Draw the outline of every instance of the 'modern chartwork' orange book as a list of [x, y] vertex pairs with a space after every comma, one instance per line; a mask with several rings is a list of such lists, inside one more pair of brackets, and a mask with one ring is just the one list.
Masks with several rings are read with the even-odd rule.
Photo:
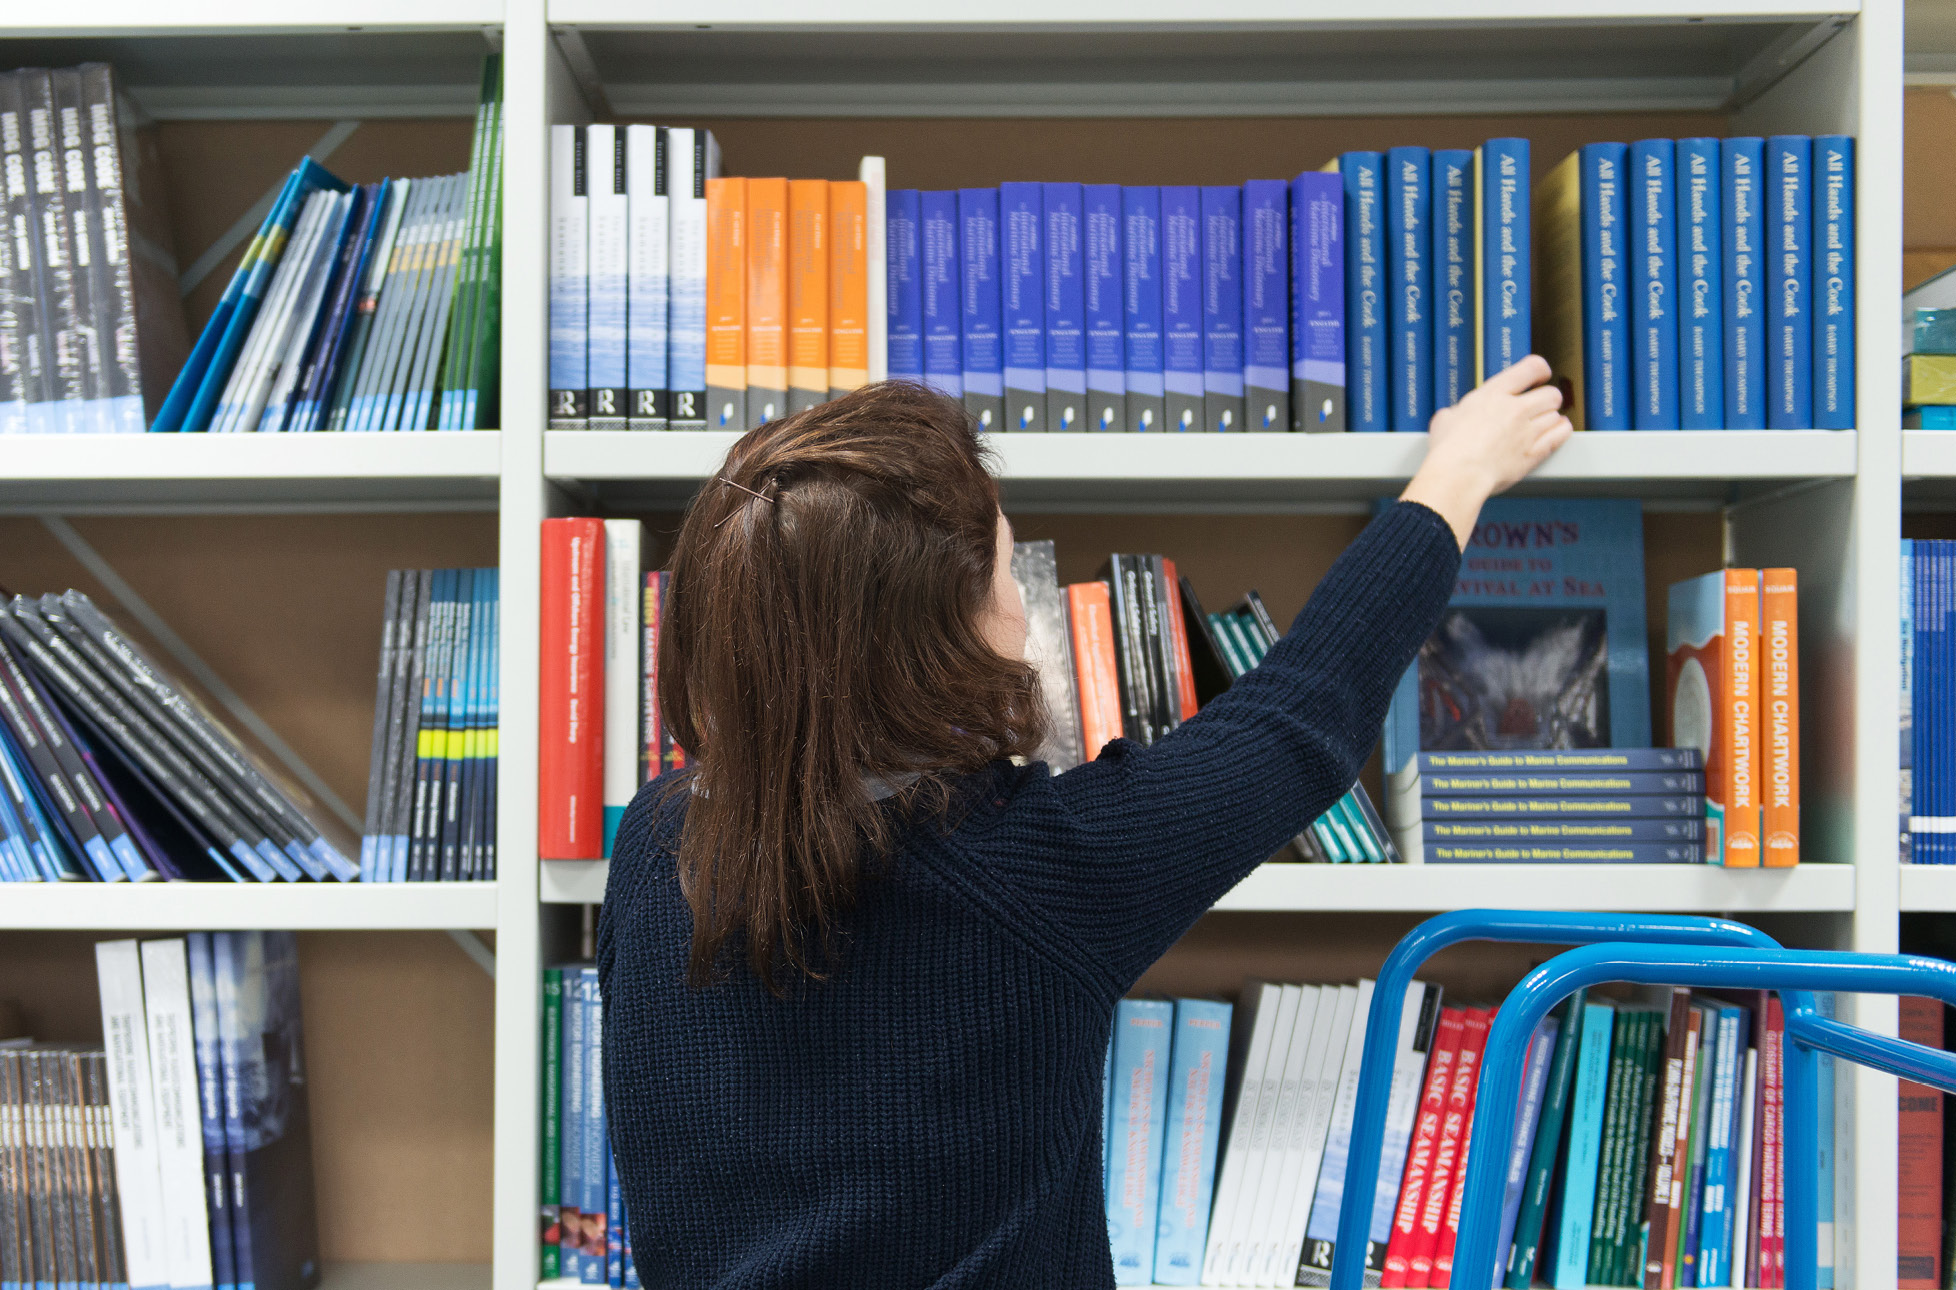
[[787, 414], [788, 222], [788, 181], [784, 178], [748, 178], [747, 183], [747, 428], [753, 428]]
[[829, 183], [829, 244], [828, 377], [829, 397], [837, 397], [869, 382], [868, 344], [868, 191], [865, 183], [852, 181]]
[[788, 413], [798, 412], [816, 406], [828, 398], [830, 276], [829, 181], [817, 179], [788, 181], [787, 354]]
[[1792, 867], [1800, 861], [1800, 723], [1796, 569], [1768, 568], [1761, 571], [1761, 717], [1763, 734], [1762, 771], [1762, 858], [1764, 867]]

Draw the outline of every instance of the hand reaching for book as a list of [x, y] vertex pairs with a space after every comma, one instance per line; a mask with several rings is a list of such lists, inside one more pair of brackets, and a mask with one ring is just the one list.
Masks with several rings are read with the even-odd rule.
[[1457, 403], [1436, 413], [1430, 423], [1430, 441], [1426, 457], [1401, 498], [1421, 503], [1446, 518], [1464, 551], [1480, 509], [1487, 499], [1524, 478], [1545, 461], [1573, 432], [1569, 419], [1561, 413], [1562, 391], [1548, 382], [1552, 371], [1543, 357], [1531, 355], [1486, 380]]

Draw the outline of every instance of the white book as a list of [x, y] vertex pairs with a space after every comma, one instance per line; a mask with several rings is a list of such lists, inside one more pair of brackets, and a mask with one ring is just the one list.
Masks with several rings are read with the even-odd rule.
[[1237, 1273], [1238, 1284], [1256, 1285], [1269, 1261], [1269, 1251], [1281, 1234], [1281, 1225], [1274, 1205], [1292, 1133], [1292, 1125], [1304, 1098], [1302, 1084], [1307, 1053], [1325, 990], [1316, 986], [1303, 986], [1294, 1022], [1282, 1056], [1277, 1102], [1267, 1139], [1260, 1153], [1260, 1171], [1249, 1193], [1247, 1237]]
[[1757, 1109], [1758, 1053], [1756, 1048], [1746, 1047], [1735, 1154], [1735, 1189], [1733, 1199], [1733, 1230], [1730, 1262], [1733, 1285], [1745, 1285], [1752, 1191], [1753, 1137]]
[[213, 1282], [208, 1212], [205, 1201], [205, 1164], [186, 942], [181, 938], [142, 942], [140, 949], [147, 1020], [152, 1088], [157, 1112], [155, 1136], [163, 1203], [165, 1252], [173, 1290], [209, 1290]]
[[608, 519], [604, 521], [605, 548], [604, 733], [603, 779], [604, 855], [610, 856], [618, 827], [639, 786], [640, 751], [641, 639], [640, 631], [643, 597], [643, 525], [636, 519]]
[[130, 1290], [161, 1290], [172, 1285], [165, 1241], [165, 1225], [148, 1042], [148, 1028], [138, 945], [134, 940], [97, 942], [96, 957], [114, 1145], [114, 1161], [124, 1243], [125, 1272]]
[[1323, 1051], [1314, 1058], [1318, 1077], [1306, 1137], [1294, 1165], [1292, 1200], [1281, 1210], [1285, 1223], [1281, 1241], [1275, 1251], [1271, 1279], [1284, 1286], [1293, 1284], [1337, 1104], [1337, 1095], [1351, 1030], [1358, 1013], [1359, 987], [1340, 986], [1330, 1027], [1325, 1034]]
[[[1297, 1100], [1289, 1123], [1288, 1136], [1281, 1140], [1281, 1157], [1275, 1160], [1276, 1171], [1274, 1185], [1265, 1188], [1271, 1193], [1271, 1237], [1264, 1243], [1262, 1265], [1252, 1269], [1256, 1285], [1280, 1285], [1280, 1266], [1288, 1237], [1291, 1211], [1298, 1202], [1301, 1175], [1308, 1152], [1314, 1120], [1320, 1118], [1328, 1127], [1330, 1094], [1336, 1076], [1324, 1082], [1322, 1072], [1342, 1006], [1349, 1010], [1349, 1001], [1342, 996], [1353, 987], [1322, 986], [1310, 1033], [1305, 1037], [1299, 1074]], [[1309, 1167], [1314, 1181], [1316, 1164], [1313, 1158]], [[1321, 1117], [1317, 1116], [1320, 1102], [1325, 1106]], [[1321, 1081], [1326, 1094], [1319, 1097]]]
[[710, 131], [675, 128], [668, 130], [668, 190], [671, 226], [668, 332], [669, 427], [673, 429], [704, 429], [706, 425], [706, 387], [705, 370], [707, 245], [705, 181], [719, 174], [719, 148]]
[[[1382, 1271], [1386, 1243], [1389, 1239], [1407, 1156], [1423, 1090], [1428, 1054], [1437, 1031], [1441, 997], [1441, 988], [1415, 981], [1409, 984], [1402, 1003], [1401, 1018], [1395, 1046], [1385, 1130], [1381, 1146], [1377, 1184], [1369, 1207], [1367, 1263]], [[1354, 1197], [1352, 1203], [1364, 1203], [1364, 1198]]]
[[590, 392], [589, 428], [602, 430], [627, 429], [627, 322], [629, 199], [617, 126], [605, 124], [586, 125], [588, 229], [587, 276], [587, 381]]
[[300, 376], [306, 350], [310, 346], [318, 316], [337, 264], [353, 200], [353, 193], [338, 194], [323, 224], [303, 283], [295, 299], [283, 349], [276, 355], [261, 415], [244, 428], [276, 433], [282, 429], [286, 410]]
[[[1317, 1187], [1311, 1204], [1298, 1266], [1327, 1274], [1345, 1191], [1347, 1161], [1370, 1006], [1375, 983], [1368, 979], [1358, 982], [1352, 1020], [1343, 1057], [1328, 1134], [1319, 1171]], [[1296, 1272], [1286, 1284], [1297, 1284]]]
[[668, 314], [670, 302], [670, 200], [667, 187], [666, 131], [661, 127], [634, 124], [626, 127], [628, 303], [627, 369], [629, 394], [628, 425], [631, 430], [662, 430], [668, 427]]
[[556, 429], [585, 429], [588, 415], [587, 316], [588, 191], [584, 132], [576, 125], [552, 125], [551, 134], [549, 283], [548, 288], [548, 427]]
[[1223, 1150], [1204, 1255], [1202, 1283], [1206, 1285], [1224, 1284], [1217, 1279], [1226, 1260], [1235, 1213], [1243, 1191], [1243, 1175], [1262, 1085], [1261, 1074], [1272, 1046], [1282, 986], [1270, 983], [1246, 980], [1232, 1025], [1232, 1065], [1238, 1072], [1238, 1092]]
[[293, 279], [302, 271], [304, 252], [334, 194], [322, 188], [309, 196], [292, 228], [245, 342], [228, 375], [226, 385], [209, 428], [210, 433], [234, 432], [242, 428], [240, 412], [275, 324], [279, 306], [292, 289]]
[[885, 158], [878, 156], [864, 156], [859, 166], [859, 179], [866, 187], [867, 253], [867, 320], [866, 339], [869, 381], [873, 383], [888, 379], [887, 332], [887, 225], [886, 203], [887, 183]]
[[[1297, 985], [1282, 985], [1270, 1045], [1262, 1067], [1256, 1113], [1245, 1158], [1239, 1200], [1232, 1217], [1229, 1246], [1218, 1274], [1222, 1285], [1245, 1285], [1258, 1198], [1264, 1185], [1265, 1168], [1270, 1154], [1271, 1133], [1282, 1098], [1282, 1085], [1288, 1055], [1303, 1000], [1303, 988]], [[1246, 1079], [1256, 1068], [1245, 1068]]]

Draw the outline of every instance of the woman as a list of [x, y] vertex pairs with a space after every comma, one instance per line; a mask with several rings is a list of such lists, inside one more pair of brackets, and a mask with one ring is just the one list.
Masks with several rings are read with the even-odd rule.
[[1112, 1285], [1102, 1178], [1102, 1065], [1115, 1003], [1213, 902], [1345, 792], [1375, 741], [1394, 685], [1438, 620], [1481, 503], [1541, 463], [1571, 432], [1544, 361], [1531, 356], [1434, 417], [1428, 457], [1402, 495], [1342, 556], [1260, 667], [1152, 747], [1114, 740], [1092, 762], [1057, 776], [1030, 758], [1046, 727], [1009, 560], [1012, 539], [977, 436], [959, 406], [911, 384], [877, 385], [745, 435], [688, 511], [677, 541], [658, 661], [661, 708], [691, 767], [642, 790], [620, 829], [599, 931], [608, 1121], [637, 1264], [646, 1287], [1078, 1290]]

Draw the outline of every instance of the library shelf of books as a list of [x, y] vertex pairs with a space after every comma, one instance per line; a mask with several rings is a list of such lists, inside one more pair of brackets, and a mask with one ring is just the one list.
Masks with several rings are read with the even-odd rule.
[[[387, 571], [499, 565], [500, 735], [494, 881], [325, 885], [25, 884], [0, 887], [0, 989], [48, 1039], [96, 1043], [90, 945], [113, 934], [260, 928], [298, 929], [314, 1067], [313, 1126], [326, 1283], [342, 1290], [408, 1285], [533, 1290], [539, 1279], [542, 970], [580, 956], [604, 861], [538, 861], [540, 524], [551, 517], [640, 517], [659, 535], [733, 440], [731, 432], [546, 430], [551, 126], [674, 121], [713, 129], [730, 174], [856, 179], [863, 156], [883, 157], [888, 188], [943, 189], [1018, 180], [1220, 185], [1299, 174], [1353, 149], [1470, 148], [1495, 135], [1531, 138], [1537, 182], [1570, 150], [1598, 140], [1789, 134], [1853, 136], [1858, 167], [1853, 430], [1589, 432], [1524, 491], [1530, 498], [1641, 499], [1655, 674], [1662, 671], [1662, 587], [1726, 564], [1799, 569], [1806, 849], [1797, 869], [1754, 873], [1709, 866], [1265, 865], [1142, 982], [1163, 995], [1234, 996], [1245, 978], [1339, 982], [1372, 973], [1392, 942], [1425, 914], [1472, 904], [1730, 914], [1797, 945], [1891, 951], [1956, 908], [1956, 885], [1896, 855], [1897, 536], [1956, 537], [1956, 453], [1935, 432], [1900, 432], [1892, 316], [1901, 260], [1903, 11], [1899, 0], [1822, 4], [1652, 0], [1390, 0], [1307, 5], [1063, 2], [919, 8], [869, 0], [804, 9], [767, 0], [694, 0], [650, 10], [630, 0], [335, 0], [286, 14], [206, 0], [169, 6], [81, 0], [0, 17], [0, 68], [108, 61], [164, 134], [180, 267], [187, 269], [312, 149], [351, 181], [462, 168], [481, 57], [501, 53], [504, 82], [500, 429], [462, 434], [0, 438], [0, 586], [29, 593], [77, 587], [122, 616], [108, 579], [127, 585], [359, 812], [365, 781]], [[1218, 608], [1258, 587], [1280, 621], [1419, 459], [1421, 438], [1407, 435], [999, 436], [1007, 506], [1023, 538], [1053, 540], [1065, 579], [1088, 579], [1108, 551], [1162, 551]], [[1897, 1112], [1893, 1081], [1860, 1071], [1836, 1141], [1853, 1208], [1837, 1215], [1837, 1285], [1880, 1286], [1896, 1277]], [[1434, 966], [1450, 998], [1497, 1000], [1541, 953], [1469, 946]], [[236, 251], [188, 295], [193, 323], [213, 307]], [[1859, 1024], [1893, 1030], [1894, 1003], [1842, 1000]]]

